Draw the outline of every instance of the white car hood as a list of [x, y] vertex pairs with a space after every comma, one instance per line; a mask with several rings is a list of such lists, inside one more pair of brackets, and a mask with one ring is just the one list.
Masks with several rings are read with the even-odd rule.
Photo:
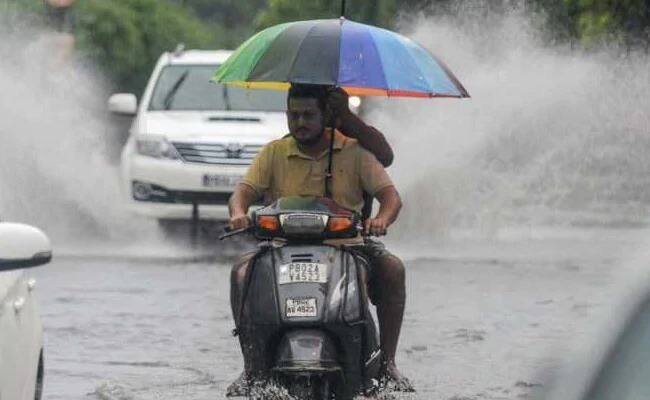
[[179, 111], [149, 111], [144, 113], [134, 122], [133, 133], [140, 135], [152, 134], [157, 135], [164, 135], [169, 141], [189, 141], [197, 143], [221, 143], [225, 141], [236, 141], [241, 143], [264, 144], [270, 141], [284, 136], [288, 131], [285, 113], [279, 112], [215, 111], [211, 112]]

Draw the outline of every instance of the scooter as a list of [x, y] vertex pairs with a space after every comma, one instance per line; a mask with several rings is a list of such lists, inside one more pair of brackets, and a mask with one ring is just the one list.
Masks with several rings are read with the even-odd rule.
[[[360, 216], [339, 206], [329, 198], [315, 197], [285, 197], [268, 206], [253, 212], [251, 231], [260, 242], [260, 249], [251, 261], [242, 292], [237, 333], [254, 380], [286, 389], [293, 398], [304, 400], [348, 400], [372, 390], [380, 370], [381, 356], [376, 323], [370, 311], [366, 281], [367, 260], [346, 242], [358, 240], [361, 231]], [[247, 230], [227, 232], [222, 238], [241, 233]], [[266, 398], [262, 395], [250, 394], [251, 399]]]

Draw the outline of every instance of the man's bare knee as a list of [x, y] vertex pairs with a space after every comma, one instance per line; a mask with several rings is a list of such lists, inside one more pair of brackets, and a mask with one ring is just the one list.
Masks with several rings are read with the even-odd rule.
[[231, 308], [236, 327], [239, 326], [239, 316], [243, 300], [244, 288], [251, 260], [255, 255], [254, 251], [250, 253], [246, 253], [237, 259], [231, 270], [231, 285], [230, 296]]
[[405, 299], [405, 268], [403, 263], [400, 259], [393, 255], [388, 255], [377, 260], [377, 280], [380, 287], [378, 291], [379, 293], [380, 301], [388, 301], [392, 303], [404, 303]]
[[231, 272], [231, 284], [242, 285], [246, 279], [246, 275], [248, 271], [248, 263], [244, 263], [240, 264], [236, 264], [233, 268]]
[[252, 259], [256, 253], [252, 252], [250, 253], [246, 253], [238, 258], [231, 270], [231, 284], [236, 285], [242, 285], [245, 281], [251, 259]]
[[405, 278], [405, 268], [403, 263], [400, 259], [393, 255], [388, 255], [378, 259], [378, 272], [382, 280], [386, 280], [395, 283], [404, 282]]

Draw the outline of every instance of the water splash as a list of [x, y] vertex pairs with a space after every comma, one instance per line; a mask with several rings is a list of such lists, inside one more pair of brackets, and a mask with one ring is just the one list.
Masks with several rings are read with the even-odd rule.
[[93, 393], [89, 393], [89, 395], [92, 395], [101, 400], [132, 400], [135, 398], [129, 389], [121, 385], [114, 384], [110, 383], [103, 383], [99, 385]]
[[112, 240], [152, 235], [153, 228], [142, 222], [135, 224], [123, 207], [122, 194], [119, 185], [119, 171], [111, 153], [111, 144], [115, 141], [104, 102], [107, 97], [106, 85], [92, 68], [71, 57], [71, 37], [62, 34], [28, 29], [15, 23], [12, 30], [0, 28], [0, 86], [4, 90], [0, 100], [0, 134], [2, 138], [0, 149], [0, 214], [2, 219], [31, 223], [44, 229], [57, 243], [82, 242], [90, 240]]
[[254, 399], [282, 400], [298, 400], [288, 392], [288, 390], [272, 381], [271, 382], [261, 381], [253, 382], [250, 389], [249, 398]]
[[587, 53], [543, 44], [533, 17], [518, 8], [504, 14], [494, 15], [486, 22], [479, 16], [420, 18], [409, 26], [409, 35], [446, 61], [473, 96], [468, 100], [381, 100], [374, 103], [369, 119], [387, 133], [396, 150], [396, 161], [391, 173], [401, 190], [406, 204], [397, 229], [429, 238], [447, 235], [451, 229], [465, 228], [492, 237], [501, 227], [516, 225], [577, 225], [630, 226], [647, 224], [650, 199], [650, 160], [645, 155], [650, 147], [650, 99], [647, 94], [650, 83], [649, 58], [644, 54], [622, 54], [614, 49], [595, 53]]
[[[396, 229], [428, 238], [443, 236], [464, 227], [489, 236], [508, 225], [597, 225], [614, 226], [646, 224], [650, 199], [650, 160], [645, 154], [650, 145], [650, 97], [646, 95], [650, 82], [647, 55], [630, 54], [623, 57], [615, 50], [589, 54], [544, 44], [533, 18], [519, 9], [485, 19], [479, 13], [468, 12], [459, 17], [420, 18], [407, 25], [406, 33], [443, 58], [466, 85], [473, 97], [468, 100], [377, 100], [368, 117], [387, 133], [396, 150], [397, 158], [391, 172], [407, 203]], [[0, 149], [0, 212], [3, 218], [34, 223], [61, 240], [86, 238], [91, 235], [112, 240], [152, 235], [153, 227], [145, 221], [134, 222], [123, 208], [117, 167], [108, 160], [112, 138], [105, 111], [106, 86], [90, 69], [79, 64], [63, 67], [51, 49], [53, 36], [21, 29], [20, 35], [0, 31], [0, 81], [5, 95], [0, 99], [0, 133], [4, 141]]]

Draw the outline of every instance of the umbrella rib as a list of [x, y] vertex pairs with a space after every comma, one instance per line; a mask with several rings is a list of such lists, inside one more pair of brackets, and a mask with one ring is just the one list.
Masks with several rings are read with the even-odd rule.
[[387, 98], [388, 97], [390, 97], [391, 88], [390, 85], [386, 72], [383, 67], [383, 63], [382, 59], [384, 58], [375, 40], [375, 35], [374, 35], [372, 30], [368, 30], [368, 33], [372, 40], [371, 41], [372, 46], [374, 47], [377, 54], [381, 63], [380, 62], [380, 67], [381, 71], [384, 81], [386, 84], [386, 89], [385, 89]]
[[459, 91], [461, 95], [460, 97], [470, 98], [469, 92], [466, 89], [445, 63], [436, 56], [430, 52], [431, 57], [438, 63], [443, 70], [448, 76], [450, 80], [454, 83], [456, 87]]
[[[386, 72], [383, 67], [383, 65], [380, 65], [380, 69], [382, 74], [383, 79], [386, 84], [387, 90], [386, 89], [387, 97], [390, 97], [389, 90], [390, 90], [390, 86], [389, 81], [387, 77]], [[372, 32], [368, 32], [368, 33], [372, 39], [370, 44], [374, 47], [377, 54], [381, 62], [382, 55], [376, 43], [372, 34]]]
[[314, 24], [300, 41], [299, 45], [297, 46], [297, 50], [293, 59], [291, 63], [291, 67], [289, 69], [287, 79], [288, 77], [288, 82], [291, 83], [290, 79], [293, 75], [293, 70], [297, 61], [301, 49], [304, 43], [307, 38], [311, 34], [318, 24]]
[[[409, 39], [398, 34], [394, 35], [394, 36], [397, 41], [402, 45], [402, 47], [411, 58], [412, 62], [412, 66], [420, 73], [418, 75], [423, 79], [427, 86], [427, 91], [422, 91], [425, 93], [431, 98], [437, 95], [433, 84], [430, 80], [426, 78], [427, 75], [417, 61], [417, 58], [409, 48], [408, 44], [413, 42], [416, 46], [423, 47]], [[399, 89], [394, 91], [399, 92]]]

